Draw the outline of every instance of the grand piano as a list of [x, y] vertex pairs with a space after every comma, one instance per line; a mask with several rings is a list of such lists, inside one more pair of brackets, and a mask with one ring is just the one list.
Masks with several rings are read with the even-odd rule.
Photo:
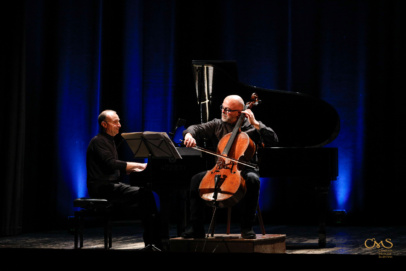
[[[219, 108], [225, 96], [232, 94], [238, 94], [246, 100], [252, 93], [256, 93], [261, 101], [260, 108], [254, 111], [256, 118], [273, 128], [278, 135], [279, 143], [277, 147], [267, 147], [258, 149], [260, 176], [269, 178], [290, 177], [309, 182], [314, 189], [315, 193], [318, 218], [318, 247], [326, 247], [326, 219], [328, 204], [328, 194], [331, 182], [337, 179], [338, 173], [338, 148], [329, 148], [324, 146], [336, 139], [340, 129], [340, 119], [335, 109], [325, 101], [302, 93], [267, 89], [248, 85], [239, 81], [236, 61], [193, 60], [192, 64], [197, 103], [200, 113], [199, 120], [203, 123], [219, 116]], [[178, 147], [183, 157], [181, 161], [151, 161], [155, 175], [150, 180], [160, 179], [162, 175], [167, 177], [172, 175], [177, 177], [165, 179], [174, 181], [173, 187], [187, 187], [187, 183], [193, 174], [214, 167], [211, 162], [193, 162], [194, 168], [187, 164], [194, 159], [205, 159], [204, 154], [191, 151], [186, 148]], [[204, 139], [199, 139], [198, 144], [209, 149], [217, 146], [208, 146]], [[154, 187], [159, 190], [158, 186]]]

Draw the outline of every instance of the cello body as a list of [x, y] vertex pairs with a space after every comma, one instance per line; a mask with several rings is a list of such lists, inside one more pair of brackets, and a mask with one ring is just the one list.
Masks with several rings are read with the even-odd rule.
[[[221, 154], [222, 157], [218, 158], [215, 166], [210, 170], [206, 174], [200, 183], [199, 190], [200, 197], [210, 205], [214, 204], [220, 208], [233, 206], [243, 198], [246, 192], [246, 184], [244, 179], [241, 175], [244, 166], [234, 160], [242, 161], [250, 161], [256, 151], [256, 147], [254, 143], [246, 133], [239, 130], [244, 116], [241, 116], [236, 125], [232, 133], [226, 134], [219, 142], [217, 148], [217, 153]], [[233, 160], [227, 159], [227, 157], [232, 158]]]

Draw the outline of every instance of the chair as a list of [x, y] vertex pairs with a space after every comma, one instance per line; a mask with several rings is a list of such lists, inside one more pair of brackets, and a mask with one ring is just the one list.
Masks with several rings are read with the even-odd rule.
[[[104, 223], [104, 248], [108, 249], [112, 247], [112, 242], [111, 219], [111, 205], [108, 200], [104, 199], [82, 198], [78, 198], [73, 201], [73, 205], [79, 209], [74, 212], [74, 247], [75, 249], [83, 247], [83, 232], [85, 220], [87, 218], [93, 217], [94, 218], [102, 218]], [[78, 240], [80, 243], [78, 247]]]
[[[257, 211], [258, 219], [261, 230], [262, 235], [266, 235], [266, 233], [263, 221], [262, 214], [258, 203], [257, 207]], [[227, 225], [226, 234], [229, 235], [230, 233], [231, 217], [231, 213], [232, 207], [226, 207], [228, 208], [227, 213]], [[210, 227], [211, 234], [212, 238], [214, 236], [214, 232], [215, 226], [214, 224], [216, 212], [216, 208], [213, 208], [213, 214], [212, 221]]]

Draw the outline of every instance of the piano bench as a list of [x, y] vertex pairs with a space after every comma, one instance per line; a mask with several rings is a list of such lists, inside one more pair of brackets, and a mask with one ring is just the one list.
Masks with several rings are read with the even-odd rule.
[[75, 249], [83, 247], [83, 231], [86, 218], [102, 219], [104, 228], [104, 248], [107, 249], [112, 247], [111, 220], [111, 212], [112, 206], [108, 200], [104, 199], [82, 198], [78, 198], [73, 201], [74, 207], [78, 209], [74, 213], [74, 247]]

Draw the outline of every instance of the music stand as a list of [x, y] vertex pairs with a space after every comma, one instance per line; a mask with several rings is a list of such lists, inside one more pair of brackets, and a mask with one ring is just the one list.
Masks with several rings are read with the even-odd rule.
[[134, 132], [132, 133], [123, 133], [122, 136], [127, 142], [134, 155], [135, 158], [144, 158], [167, 159], [183, 159], [175, 147], [172, 141], [165, 132]]
[[[172, 141], [165, 132], [134, 132], [132, 133], [125, 133], [121, 134], [126, 141], [133, 153], [135, 158], [143, 158], [168, 159], [183, 159], [175, 147]], [[142, 250], [148, 250], [159, 251], [161, 250], [153, 245], [149, 244]], [[150, 170], [151, 176], [152, 174], [152, 170]]]

